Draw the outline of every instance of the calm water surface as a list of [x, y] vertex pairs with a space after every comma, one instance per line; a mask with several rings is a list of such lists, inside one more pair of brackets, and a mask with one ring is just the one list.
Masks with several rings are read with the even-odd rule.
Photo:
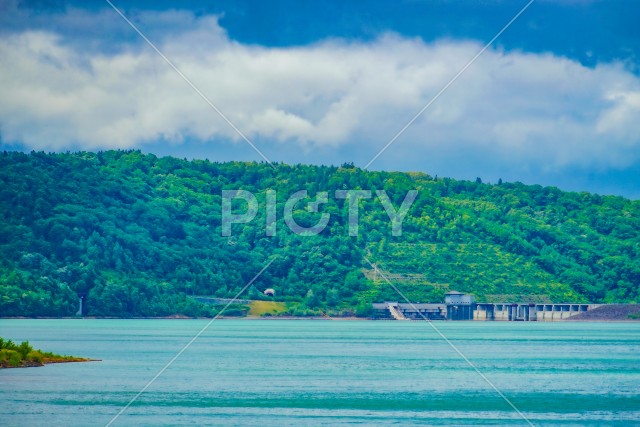
[[[527, 425], [467, 363], [424, 322], [360, 321], [218, 320], [184, 352], [113, 425], [275, 426], [452, 425]], [[640, 323], [575, 323], [439, 322], [434, 324], [537, 426], [640, 426]], [[208, 321], [202, 320], [83, 320], [0, 320], [0, 336], [17, 340], [29, 340], [35, 347], [54, 352], [101, 359], [101, 362], [51, 365], [40, 368], [0, 370], [0, 426], [104, 426]]]

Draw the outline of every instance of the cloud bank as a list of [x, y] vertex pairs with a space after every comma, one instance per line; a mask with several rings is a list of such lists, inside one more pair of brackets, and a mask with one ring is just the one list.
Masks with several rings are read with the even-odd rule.
[[[244, 45], [229, 39], [215, 16], [196, 17], [186, 12], [141, 12], [136, 20], [155, 23], [156, 44], [229, 119], [250, 138], [268, 143], [270, 159], [290, 158], [291, 152], [310, 153], [327, 148], [351, 155], [351, 159], [337, 158], [332, 162], [354, 161], [363, 166], [483, 45], [474, 40], [442, 40], [430, 43], [386, 33], [370, 43], [328, 39], [309, 46], [278, 48]], [[380, 164], [400, 170], [422, 158], [426, 168], [439, 164], [454, 164], [462, 158], [473, 164], [495, 165], [508, 163], [512, 170], [558, 171], [567, 168], [622, 168], [640, 162], [640, 79], [618, 62], [587, 68], [574, 61], [551, 54], [538, 54], [488, 49], [380, 159]], [[69, 35], [43, 30], [23, 29], [5, 33], [0, 40], [0, 134], [4, 143], [17, 143], [38, 150], [133, 148], [160, 141], [177, 145], [194, 140], [212, 146], [231, 140], [242, 143], [235, 132], [141, 39], [108, 50], [72, 40]], [[163, 36], [156, 29], [164, 24], [174, 29]]]

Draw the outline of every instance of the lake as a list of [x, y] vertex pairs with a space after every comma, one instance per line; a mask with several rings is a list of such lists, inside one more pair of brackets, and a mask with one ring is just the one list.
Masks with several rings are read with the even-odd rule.
[[[217, 319], [112, 425], [117, 426], [143, 425], [246, 426], [287, 426], [528, 425], [470, 365], [425, 322]], [[640, 426], [640, 323], [435, 322], [435, 326], [536, 426]], [[124, 320], [88, 319], [40, 320], [0, 319], [0, 336], [18, 341], [29, 340], [36, 349], [103, 360], [99, 362], [60, 364], [36, 368], [0, 370], [0, 424], [10, 426], [105, 426], [205, 324], [208, 320]]]

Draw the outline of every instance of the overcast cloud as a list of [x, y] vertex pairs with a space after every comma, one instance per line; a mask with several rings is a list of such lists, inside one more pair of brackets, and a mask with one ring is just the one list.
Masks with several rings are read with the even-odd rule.
[[[155, 35], [158, 25], [173, 29], [156, 38], [158, 47], [248, 136], [267, 145], [265, 152], [272, 160], [291, 159], [291, 151], [301, 153], [299, 162], [315, 150], [331, 148], [352, 158], [323, 159], [331, 163], [353, 161], [363, 166], [483, 45], [480, 41], [443, 39], [432, 43], [388, 33], [366, 43], [333, 38], [305, 46], [278, 48], [243, 44], [230, 40], [215, 16], [196, 17], [187, 12], [142, 12], [136, 20], [153, 24], [151, 32]], [[640, 79], [620, 63], [602, 63], [589, 69], [575, 61], [554, 55], [490, 49], [380, 158], [380, 165], [404, 171], [403, 159], [415, 166], [415, 156], [423, 156], [425, 168], [459, 162], [462, 153], [472, 157], [479, 171], [490, 169], [491, 164], [509, 163], [509, 170], [558, 172], [568, 168], [587, 167], [596, 170], [627, 167], [640, 161]], [[140, 40], [110, 50], [71, 40], [68, 35], [45, 30], [22, 29], [6, 33], [0, 40], [0, 127], [2, 141], [40, 150], [136, 148], [163, 141], [177, 146], [192, 140], [215, 146], [231, 139], [243, 144], [233, 130], [212, 111], [160, 57]]]

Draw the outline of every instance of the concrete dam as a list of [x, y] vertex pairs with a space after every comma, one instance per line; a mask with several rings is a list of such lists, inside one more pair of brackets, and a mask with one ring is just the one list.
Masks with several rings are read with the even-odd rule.
[[562, 303], [525, 303], [521, 302], [505, 303], [476, 303], [472, 295], [453, 291], [445, 294], [445, 303], [405, 303], [393, 302], [373, 303], [373, 317], [380, 319], [411, 320], [465, 320], [488, 321], [561, 321], [601, 306], [603, 304]]

